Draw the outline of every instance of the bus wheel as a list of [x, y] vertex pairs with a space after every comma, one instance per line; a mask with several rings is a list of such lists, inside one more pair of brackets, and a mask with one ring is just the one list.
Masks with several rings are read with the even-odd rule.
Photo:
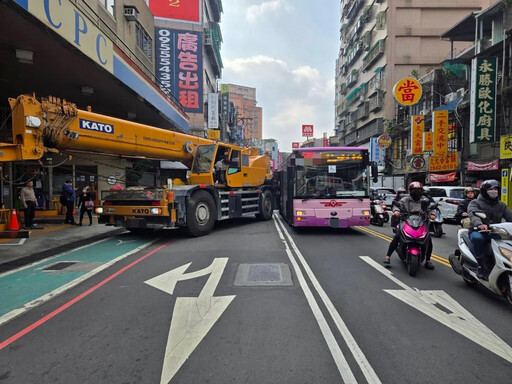
[[198, 191], [189, 198], [187, 205], [187, 211], [186, 215], [187, 219], [187, 229], [190, 235], [197, 237], [205, 235], [211, 232], [215, 222], [217, 214], [216, 211], [215, 203], [211, 195], [205, 191]]
[[262, 193], [261, 200], [261, 213], [256, 214], [256, 218], [259, 220], [266, 221], [271, 219], [272, 218], [273, 210], [273, 206], [272, 195], [269, 191], [265, 191]]

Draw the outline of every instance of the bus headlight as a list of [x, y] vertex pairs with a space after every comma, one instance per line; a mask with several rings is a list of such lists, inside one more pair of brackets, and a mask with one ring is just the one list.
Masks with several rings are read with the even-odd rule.
[[162, 209], [160, 208], [151, 208], [150, 212], [151, 212], [152, 215], [160, 215], [162, 213]]
[[95, 210], [97, 214], [102, 214], [103, 212], [103, 208], [101, 207], [97, 207]]
[[296, 211], [296, 216], [302, 216], [306, 215], [306, 212], [301, 210], [297, 210], [299, 211]]

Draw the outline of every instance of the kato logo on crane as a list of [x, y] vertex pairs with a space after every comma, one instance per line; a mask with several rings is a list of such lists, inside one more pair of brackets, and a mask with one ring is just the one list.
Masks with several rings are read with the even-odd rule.
[[88, 130], [101, 132], [110, 134], [114, 134], [114, 125], [99, 122], [83, 119], [79, 119], [79, 128]]

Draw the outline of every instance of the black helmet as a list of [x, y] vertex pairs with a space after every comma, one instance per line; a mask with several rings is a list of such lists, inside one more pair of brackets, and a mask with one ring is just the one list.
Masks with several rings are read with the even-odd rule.
[[501, 183], [496, 180], [490, 179], [482, 182], [480, 186], [481, 193], [484, 197], [489, 199], [494, 200], [495, 198], [489, 196], [488, 191], [489, 190], [493, 188], [500, 190], [500, 184]]

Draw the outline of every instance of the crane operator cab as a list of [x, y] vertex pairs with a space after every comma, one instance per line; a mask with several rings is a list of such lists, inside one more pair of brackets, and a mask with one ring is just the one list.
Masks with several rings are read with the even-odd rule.
[[256, 149], [250, 148], [244, 148], [228, 145], [221, 143], [202, 145], [197, 146], [191, 171], [190, 182], [193, 184], [199, 184], [214, 185], [219, 188], [235, 188], [261, 185], [266, 179], [270, 178], [270, 161], [269, 157], [263, 155], [259, 155]]

